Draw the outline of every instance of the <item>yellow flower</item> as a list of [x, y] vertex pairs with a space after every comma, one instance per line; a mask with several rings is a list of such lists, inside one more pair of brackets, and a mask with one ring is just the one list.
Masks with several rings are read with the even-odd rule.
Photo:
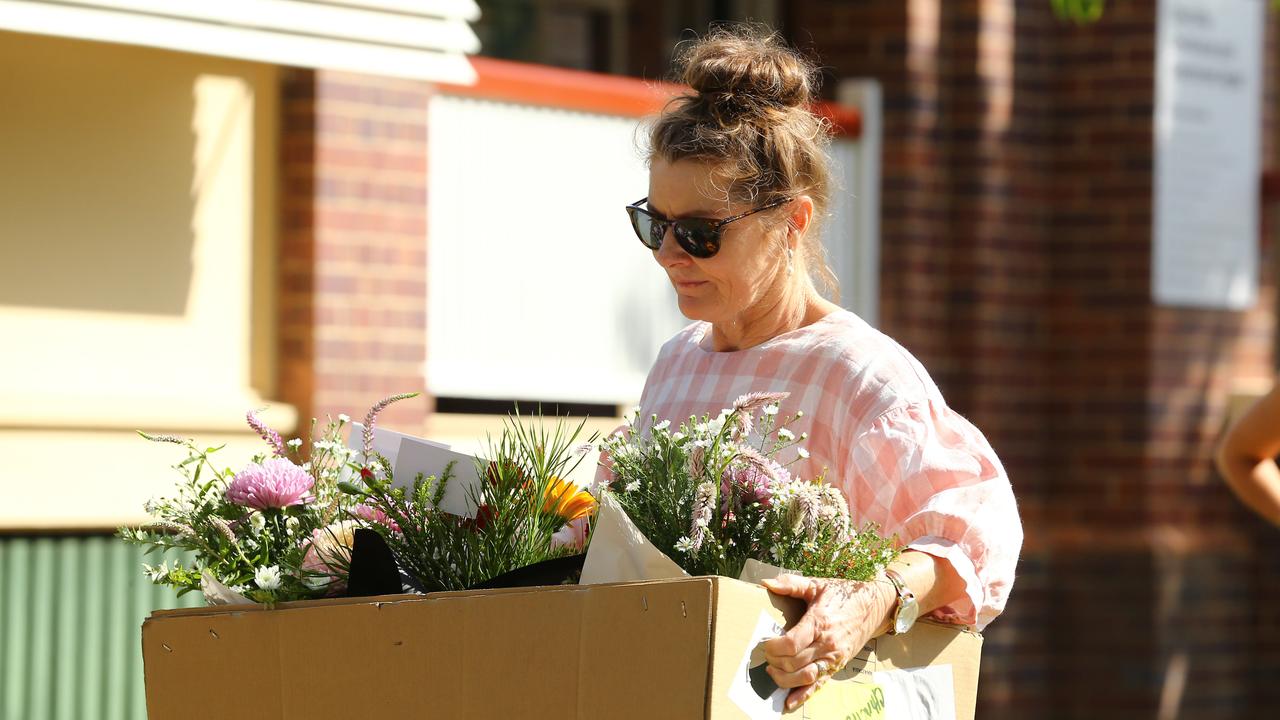
[[568, 522], [587, 516], [595, 510], [596, 502], [592, 495], [586, 491], [579, 488], [571, 482], [561, 478], [553, 476], [549, 480], [543, 494], [544, 501], [542, 509], [544, 513], [555, 513]]

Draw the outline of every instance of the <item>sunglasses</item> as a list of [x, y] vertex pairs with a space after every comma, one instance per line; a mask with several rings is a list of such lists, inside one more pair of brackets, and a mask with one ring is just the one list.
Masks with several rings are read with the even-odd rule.
[[724, 226], [757, 213], [772, 209], [790, 202], [792, 198], [783, 198], [740, 214], [722, 219], [697, 218], [693, 217], [673, 220], [661, 217], [640, 206], [648, 201], [646, 197], [626, 207], [633, 229], [642, 243], [651, 250], [656, 251], [660, 249], [668, 227], [672, 228], [674, 236], [683, 250], [693, 257], [703, 259], [713, 257], [720, 249]]

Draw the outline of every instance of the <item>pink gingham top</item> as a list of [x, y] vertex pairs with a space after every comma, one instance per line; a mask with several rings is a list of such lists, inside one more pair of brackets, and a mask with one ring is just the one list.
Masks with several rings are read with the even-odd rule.
[[[647, 378], [640, 404], [641, 428], [653, 414], [676, 425], [694, 415], [716, 415], [739, 396], [752, 391], [789, 391], [778, 416], [788, 417], [803, 409], [805, 415], [790, 427], [796, 435], [809, 433], [803, 446], [811, 455], [788, 466], [793, 475], [810, 479], [822, 473], [846, 494], [855, 522], [875, 521], [885, 534], [897, 534], [906, 546], [949, 561], [966, 584], [965, 596], [931, 614], [944, 622], [973, 625], [981, 630], [1003, 610], [1012, 584], [1023, 533], [1009, 479], [983, 433], [949, 407], [922, 365], [902, 347], [849, 311], [837, 311], [806, 327], [784, 333], [754, 347], [732, 352], [712, 351], [709, 323], [694, 322], [664, 344]], [[778, 459], [785, 464], [799, 456], [793, 447]]]

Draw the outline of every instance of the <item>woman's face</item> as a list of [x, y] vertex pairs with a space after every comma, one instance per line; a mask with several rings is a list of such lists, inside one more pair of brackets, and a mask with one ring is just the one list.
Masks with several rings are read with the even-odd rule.
[[[778, 209], [755, 214], [724, 226], [719, 253], [710, 258], [696, 258], [684, 252], [669, 227], [660, 248], [653, 255], [666, 272], [677, 294], [680, 310], [688, 318], [716, 323], [733, 322], [754, 309], [764, 310], [782, 295], [787, 275], [785, 251], [786, 229], [784, 210]], [[726, 184], [706, 164], [692, 160], [666, 161], [656, 157], [651, 161], [648, 207], [655, 214], [668, 219], [692, 217], [720, 219], [751, 210], [750, 206], [727, 202], [715, 189]]]

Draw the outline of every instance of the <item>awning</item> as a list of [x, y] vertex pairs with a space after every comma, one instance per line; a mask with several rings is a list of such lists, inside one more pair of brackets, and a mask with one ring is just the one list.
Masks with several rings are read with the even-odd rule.
[[443, 82], [470, 84], [476, 77], [465, 55], [479, 51], [479, 41], [467, 22], [477, 20], [481, 11], [472, 0], [0, 0], [0, 29], [159, 48], [291, 66], [330, 69]]

